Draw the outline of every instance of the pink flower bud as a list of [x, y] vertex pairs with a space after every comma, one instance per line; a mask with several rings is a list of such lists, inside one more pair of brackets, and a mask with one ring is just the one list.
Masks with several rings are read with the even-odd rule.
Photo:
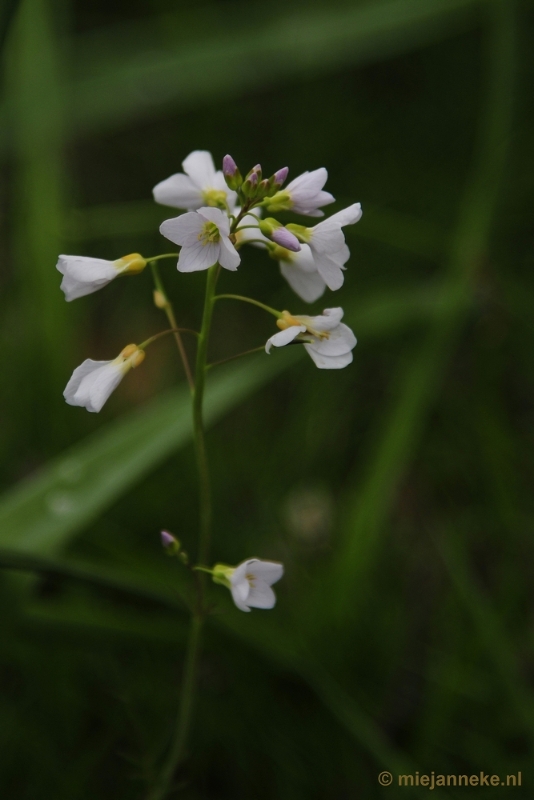
[[288, 175], [289, 171], [288, 167], [284, 167], [279, 170], [274, 174], [273, 179], [273, 183], [278, 187], [282, 185], [285, 181]]
[[282, 226], [273, 231], [271, 235], [272, 240], [279, 245], [291, 251], [296, 252], [301, 250], [300, 244], [296, 236]]
[[238, 169], [237, 164], [231, 156], [227, 154], [223, 159], [223, 174], [228, 177], [233, 177], [237, 173]]

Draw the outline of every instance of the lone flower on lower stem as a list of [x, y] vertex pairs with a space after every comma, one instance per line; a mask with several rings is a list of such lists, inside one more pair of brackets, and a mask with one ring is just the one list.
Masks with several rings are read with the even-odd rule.
[[218, 262], [223, 267], [232, 271], [236, 270], [241, 260], [238, 253], [229, 237], [230, 231], [230, 224], [227, 215], [217, 208], [204, 207], [195, 212], [190, 212], [169, 220], [164, 221], [160, 227], [161, 234], [176, 244], [182, 245], [177, 267], [180, 272], [190, 272], [204, 270], [209, 268]]
[[277, 320], [277, 324], [281, 331], [269, 338], [264, 348], [268, 354], [272, 346], [281, 347], [295, 341], [302, 342], [305, 348], [318, 368], [323, 369], [340, 369], [351, 363], [353, 359], [352, 350], [358, 342], [351, 329], [341, 321], [343, 314], [343, 309], [339, 308], [324, 309], [323, 314], [314, 317], [302, 315], [292, 315], [287, 311], [282, 312], [282, 317]]
[[76, 368], [64, 391], [64, 398], [69, 405], [85, 407], [88, 411], [96, 413], [100, 411], [108, 398], [129, 370], [138, 366], [144, 359], [146, 353], [133, 343], [124, 348], [116, 359], [108, 361], [95, 361], [87, 358], [80, 366]]
[[214, 582], [221, 584], [230, 589], [235, 604], [240, 610], [249, 612], [251, 608], [272, 609], [276, 603], [276, 596], [271, 586], [283, 577], [284, 568], [282, 564], [274, 562], [254, 558], [244, 561], [235, 568], [220, 564], [215, 565], [212, 572]]
[[57, 269], [63, 276], [60, 289], [65, 293], [65, 298], [68, 302], [99, 290], [121, 274], [135, 274], [141, 272], [146, 266], [147, 262], [139, 253], [132, 253], [114, 261], [82, 256], [60, 255], [57, 264]]

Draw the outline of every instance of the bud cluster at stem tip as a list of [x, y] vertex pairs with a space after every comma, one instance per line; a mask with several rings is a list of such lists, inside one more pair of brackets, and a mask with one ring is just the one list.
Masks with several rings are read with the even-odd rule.
[[257, 203], [276, 194], [286, 179], [289, 171], [287, 167], [279, 169], [269, 179], [263, 179], [261, 165], [257, 164], [246, 175], [244, 180], [235, 161], [229, 154], [223, 158], [223, 175], [229, 189], [237, 192], [242, 202]]

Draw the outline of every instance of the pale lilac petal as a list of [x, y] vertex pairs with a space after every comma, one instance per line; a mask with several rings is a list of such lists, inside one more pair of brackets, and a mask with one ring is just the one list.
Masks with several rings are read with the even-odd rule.
[[274, 607], [276, 603], [276, 597], [274, 592], [268, 584], [262, 581], [258, 581], [258, 583], [252, 586], [246, 602], [249, 607], [264, 609], [270, 609]]
[[322, 314], [312, 317], [307, 317], [307, 323], [309, 327], [319, 331], [330, 331], [338, 327], [342, 318], [344, 313], [341, 307], [324, 309]]
[[335, 356], [342, 355], [352, 350], [356, 345], [357, 341], [351, 329], [341, 322], [335, 330], [331, 331], [328, 338], [315, 341], [310, 345], [310, 349], [325, 356]]
[[74, 399], [87, 397], [87, 399], [84, 404], [87, 410], [91, 412], [98, 413], [101, 409], [111, 394], [121, 381], [124, 376], [125, 372], [119, 365], [113, 363], [96, 371], [91, 375], [86, 376], [82, 381]]
[[221, 266], [226, 269], [234, 271], [236, 270], [240, 263], [240, 255], [230, 241], [226, 236], [222, 236], [219, 243], [220, 247], [218, 260]]
[[304, 346], [317, 367], [321, 369], [339, 369], [349, 365], [353, 360], [353, 356], [352, 351], [338, 356], [326, 356], [321, 354], [314, 350], [312, 345], [306, 344]]
[[232, 598], [236, 606], [241, 610], [246, 612], [250, 612], [250, 609], [246, 603], [250, 588], [248, 581], [246, 579], [236, 584], [232, 582], [231, 589]]
[[280, 269], [281, 273], [295, 293], [303, 300], [309, 303], [313, 302], [323, 295], [326, 288], [325, 282], [321, 276], [317, 271], [308, 271], [303, 269], [293, 261], [280, 261]]
[[60, 255], [56, 267], [63, 276], [60, 289], [64, 292], [67, 302], [97, 291], [119, 275], [120, 271], [113, 261], [82, 256]]
[[188, 246], [183, 246], [180, 252], [177, 267], [180, 272], [191, 272], [205, 270], [217, 263], [220, 250], [219, 243], [210, 243], [206, 244], [197, 240], [194, 245]]
[[196, 212], [188, 212], [178, 217], [164, 221], [160, 227], [160, 233], [174, 243], [184, 246], [193, 246], [198, 240], [199, 233], [201, 232], [205, 223], [205, 219]]
[[201, 190], [210, 189], [213, 185], [216, 171], [211, 153], [205, 151], [197, 150], [188, 155], [182, 163], [184, 171]]
[[325, 221], [335, 223], [343, 227], [350, 224], [354, 224], [359, 221], [362, 215], [361, 203], [356, 203], [334, 214]]
[[335, 291], [339, 289], [343, 285], [344, 279], [343, 271], [339, 264], [332, 260], [324, 254], [320, 254], [314, 259], [319, 273], [330, 290]]
[[284, 573], [284, 568], [281, 563], [266, 561], [259, 559], [251, 559], [246, 562], [248, 565], [247, 571], [263, 581], [270, 585], [281, 579]]
[[309, 243], [312, 251], [330, 256], [343, 250], [345, 243], [344, 235], [340, 226], [330, 222], [330, 218], [311, 229], [312, 233]]
[[88, 375], [103, 367], [112, 363], [110, 360], [106, 361], [96, 361], [91, 359], [87, 359], [75, 369], [64, 391], [63, 395], [66, 401], [71, 405], [83, 405], [79, 402], [74, 402], [74, 397], [78, 390], [83, 379]]
[[230, 228], [229, 225], [229, 220], [227, 214], [220, 209], [213, 207], [205, 206], [198, 209], [198, 214], [206, 220], [214, 223], [222, 234], [228, 236]]
[[266, 353], [270, 352], [272, 346], [280, 347], [286, 345], [295, 339], [299, 333], [306, 331], [306, 328], [303, 324], [302, 326], [291, 326], [283, 330], [269, 338], [265, 346]]
[[190, 210], [194, 210], [200, 207], [203, 202], [202, 190], [188, 176], [181, 173], [177, 173], [162, 181], [155, 186], [153, 190], [154, 200], [160, 204], [177, 208]]

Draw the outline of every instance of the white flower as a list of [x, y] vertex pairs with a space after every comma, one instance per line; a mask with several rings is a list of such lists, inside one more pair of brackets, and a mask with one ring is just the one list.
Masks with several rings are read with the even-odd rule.
[[322, 190], [328, 176], [327, 170], [323, 167], [311, 172], [307, 171], [290, 182], [284, 189], [265, 201], [265, 205], [272, 211], [291, 210], [297, 213], [309, 216], [318, 217], [325, 215], [319, 208], [333, 202], [334, 198], [331, 194]]
[[240, 263], [240, 257], [229, 237], [230, 227], [229, 220], [226, 214], [219, 209], [204, 207], [195, 212], [190, 212], [164, 222], [160, 227], [160, 231], [165, 237], [182, 246], [178, 262], [178, 270], [182, 272], [191, 272], [207, 269], [218, 262], [223, 267], [229, 270], [235, 271]]
[[284, 569], [281, 563], [266, 561], [252, 557], [234, 568], [221, 564], [216, 564], [212, 571], [213, 580], [217, 583], [227, 586], [230, 590], [235, 604], [240, 610], [248, 612], [252, 608], [272, 609], [276, 602], [276, 597], [270, 586], [276, 582], [283, 576]]
[[[301, 241], [306, 242], [311, 249], [316, 268], [328, 287], [332, 290], [336, 290], [340, 288], [344, 280], [343, 271], [344, 265], [350, 256], [350, 252], [346, 244], [342, 229], [345, 225], [357, 223], [362, 215], [361, 203], [356, 203], [340, 211], [313, 227], [309, 228], [298, 227]], [[297, 226], [288, 225], [289, 229], [295, 231]]]
[[350, 328], [341, 322], [344, 311], [340, 308], [324, 309], [323, 314], [313, 317], [302, 315], [292, 315], [286, 311], [282, 312], [282, 318], [276, 322], [281, 331], [269, 338], [264, 349], [269, 353], [272, 346], [280, 347], [286, 345], [295, 340], [303, 342], [305, 348], [318, 368], [323, 369], [338, 369], [346, 366], [353, 361], [352, 350], [357, 342], [356, 338]]
[[99, 412], [106, 401], [128, 371], [132, 368], [136, 367], [144, 360], [145, 354], [144, 350], [140, 350], [134, 343], [124, 348], [116, 359], [109, 361], [95, 361], [88, 358], [78, 367], [74, 371], [64, 391], [64, 396], [67, 403], [74, 406], [81, 406], [92, 412]]
[[140, 254], [134, 253], [114, 261], [100, 259], [82, 256], [60, 255], [56, 267], [63, 276], [60, 289], [65, 293], [65, 300], [70, 301], [94, 292], [106, 285], [119, 275], [127, 273], [132, 274], [140, 272], [145, 268], [147, 262]]
[[236, 193], [230, 190], [226, 184], [222, 171], [216, 171], [211, 154], [207, 151], [197, 151], [190, 153], [182, 163], [185, 174], [181, 173], [175, 174], [154, 186], [153, 193], [155, 201], [161, 204], [187, 210], [196, 210], [204, 206], [234, 207], [237, 197]]

